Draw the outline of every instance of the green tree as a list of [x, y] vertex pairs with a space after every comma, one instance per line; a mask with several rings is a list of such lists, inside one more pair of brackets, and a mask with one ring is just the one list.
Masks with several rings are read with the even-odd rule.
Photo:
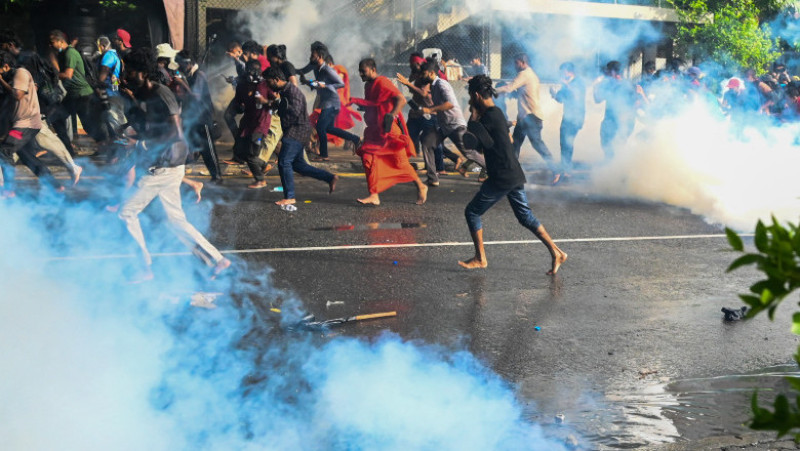
[[676, 50], [694, 60], [715, 62], [726, 72], [735, 73], [745, 69], [752, 68], [760, 72], [779, 57], [778, 40], [773, 37], [768, 27], [762, 24], [762, 20], [774, 14], [781, 9], [786, 0], [728, 0], [724, 1], [688, 0], [671, 0], [680, 19], [676, 37]]
[[[762, 221], [758, 221], [755, 231], [754, 242], [757, 252], [745, 253], [742, 239], [732, 230], [726, 229], [728, 240], [733, 249], [744, 254], [731, 263], [728, 272], [744, 266], [753, 265], [766, 277], [751, 285], [749, 294], [740, 295], [741, 300], [751, 308], [747, 315], [748, 319], [766, 311], [770, 320], [774, 320], [774, 313], [783, 300], [800, 288], [800, 226], [790, 223], [783, 227], [773, 216], [771, 225], [767, 226]], [[778, 395], [774, 401], [772, 410], [758, 406], [757, 392], [752, 399], [753, 418], [749, 426], [756, 430], [776, 431], [779, 437], [794, 431], [796, 441], [800, 439], [800, 396], [795, 396], [793, 404], [785, 394]], [[800, 336], [800, 311], [793, 314], [791, 332]], [[800, 377], [788, 377], [788, 381], [793, 389], [800, 391]], [[800, 364], [800, 346], [793, 357]]]

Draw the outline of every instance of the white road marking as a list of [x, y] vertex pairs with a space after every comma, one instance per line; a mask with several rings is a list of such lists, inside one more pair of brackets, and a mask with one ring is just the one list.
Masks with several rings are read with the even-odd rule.
[[[367, 249], [385, 249], [464, 246], [473, 246], [473, 242], [437, 242], [433, 243], [376, 244], [301, 247], [281, 248], [267, 248], [222, 250], [221, 254], [249, 254], [295, 252], [341, 251]], [[680, 240], [705, 239], [721, 239], [726, 238], [726, 234], [702, 234], [698, 235], [651, 236], [631, 237], [608, 237], [588, 238], [554, 239], [555, 243], [613, 242], [640, 241]], [[109, 254], [105, 255], [89, 255], [56, 257], [45, 259], [49, 261], [102, 260], [135, 258], [136, 254]], [[507, 245], [540, 244], [542, 243], [538, 240], [487, 241], [484, 245]], [[171, 257], [192, 255], [192, 252], [168, 252], [164, 253], [153, 253], [152, 257]], [[750, 237], [754, 234], [739, 234], [743, 237]]]

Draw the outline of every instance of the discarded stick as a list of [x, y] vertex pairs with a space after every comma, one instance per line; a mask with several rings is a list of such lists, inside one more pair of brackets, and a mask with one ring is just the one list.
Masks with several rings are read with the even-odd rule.
[[322, 330], [333, 326], [337, 326], [351, 322], [382, 318], [393, 317], [397, 315], [396, 311], [389, 312], [384, 312], [360, 315], [343, 318], [332, 319], [324, 321], [313, 321], [314, 317], [311, 316], [310, 320], [304, 319], [297, 324], [296, 328], [310, 330]]

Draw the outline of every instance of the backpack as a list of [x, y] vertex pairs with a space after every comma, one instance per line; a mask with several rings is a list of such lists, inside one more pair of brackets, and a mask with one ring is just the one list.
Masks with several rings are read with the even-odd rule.
[[79, 52], [81, 56], [84, 67], [84, 77], [88, 84], [94, 89], [105, 89], [99, 81], [99, 77], [94, 63], [84, 54]]
[[25, 52], [22, 61], [22, 66], [30, 72], [37, 87], [37, 91], [40, 103], [44, 107], [60, 103], [63, 98], [65, 93], [58, 80], [58, 73], [54, 66], [48, 61], [42, 58], [37, 54], [33, 52]]

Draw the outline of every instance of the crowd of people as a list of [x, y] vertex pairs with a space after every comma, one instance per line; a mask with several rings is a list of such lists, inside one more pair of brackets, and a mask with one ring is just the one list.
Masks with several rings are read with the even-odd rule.
[[[185, 164], [201, 158], [214, 184], [224, 183], [222, 164], [245, 164], [254, 181], [247, 188], [257, 190], [267, 186], [265, 176], [276, 164], [284, 198], [274, 203], [286, 210], [293, 210], [296, 199], [294, 172], [326, 183], [328, 192], [334, 193], [339, 176], [309, 163], [329, 160], [328, 142], [350, 149], [362, 159], [369, 194], [357, 202], [379, 206], [381, 193], [399, 183], [413, 183], [417, 189], [417, 205], [426, 203], [429, 189], [438, 187], [448, 158], [463, 177], [480, 170], [481, 189], [464, 211], [477, 253], [461, 265], [468, 268], [487, 267], [480, 217], [502, 197], [507, 197], [518, 220], [546, 245], [552, 257], [551, 274], [567, 259], [529, 209], [524, 189], [525, 176], [519, 163], [520, 150], [526, 137], [552, 173], [554, 185], [571, 176], [575, 139], [585, 123], [587, 84], [570, 61], [560, 65], [560, 83], [549, 90], [554, 100], [564, 105], [560, 131], [561, 158], [558, 164], [542, 138], [544, 120], [539, 79], [524, 53], [513, 58], [517, 74], [510, 82], [494, 84], [478, 57], [460, 78], [468, 82], [469, 104], [463, 108], [440, 60], [417, 53], [410, 54], [408, 75], [396, 73], [396, 81], [409, 92], [410, 100], [392, 80], [379, 73], [375, 59], [364, 58], [357, 69], [364, 86], [364, 98], [351, 97], [349, 72], [335, 62], [326, 45], [318, 41], [310, 44], [308, 64], [299, 69], [287, 60], [285, 45], [230, 42], [226, 52], [237, 74], [228, 78], [236, 93], [222, 113], [234, 140], [232, 160], [220, 161], [215, 143], [220, 136], [207, 75], [193, 55], [164, 43], [152, 48], [132, 47], [129, 32], [119, 28], [112, 36], [98, 36], [96, 55], [81, 55], [63, 31], [49, 32], [50, 51], [45, 56], [25, 49], [14, 32], [0, 31], [0, 195], [5, 199], [15, 197], [15, 164], [27, 165], [47, 188], [57, 192], [67, 189], [40, 158], [48, 152], [67, 168], [73, 184], [79, 183], [83, 169], [74, 159], [77, 119], [97, 146], [96, 157], [104, 159], [119, 188], [118, 199], [106, 208], [118, 213], [141, 250], [143, 266], [135, 281], [153, 279], [150, 256], [137, 216], [158, 196], [175, 231], [212, 269], [212, 278], [231, 265], [187, 220], [181, 207], [180, 185], [185, 184], [201, 196], [203, 183], [186, 177]], [[639, 81], [625, 78], [619, 61], [606, 64], [602, 78], [592, 81], [594, 102], [604, 103], [605, 111], [600, 130], [600, 143], [609, 160], [631, 135], [637, 118], [643, 122], [674, 113], [674, 103], [659, 100], [715, 96], [697, 66], [683, 70], [678, 60], [659, 72], [648, 62]], [[744, 124], [753, 113], [781, 121], [795, 120], [800, 110], [800, 79], [789, 76], [784, 65], [776, 64], [771, 73], [759, 78], [752, 71], [724, 83], [719, 110]], [[505, 112], [507, 99], [517, 101], [517, 117], [510, 121]], [[423, 156], [425, 181], [408, 158]], [[302, 85], [317, 93], [310, 112]], [[362, 119], [366, 126], [362, 137], [349, 131]]]

